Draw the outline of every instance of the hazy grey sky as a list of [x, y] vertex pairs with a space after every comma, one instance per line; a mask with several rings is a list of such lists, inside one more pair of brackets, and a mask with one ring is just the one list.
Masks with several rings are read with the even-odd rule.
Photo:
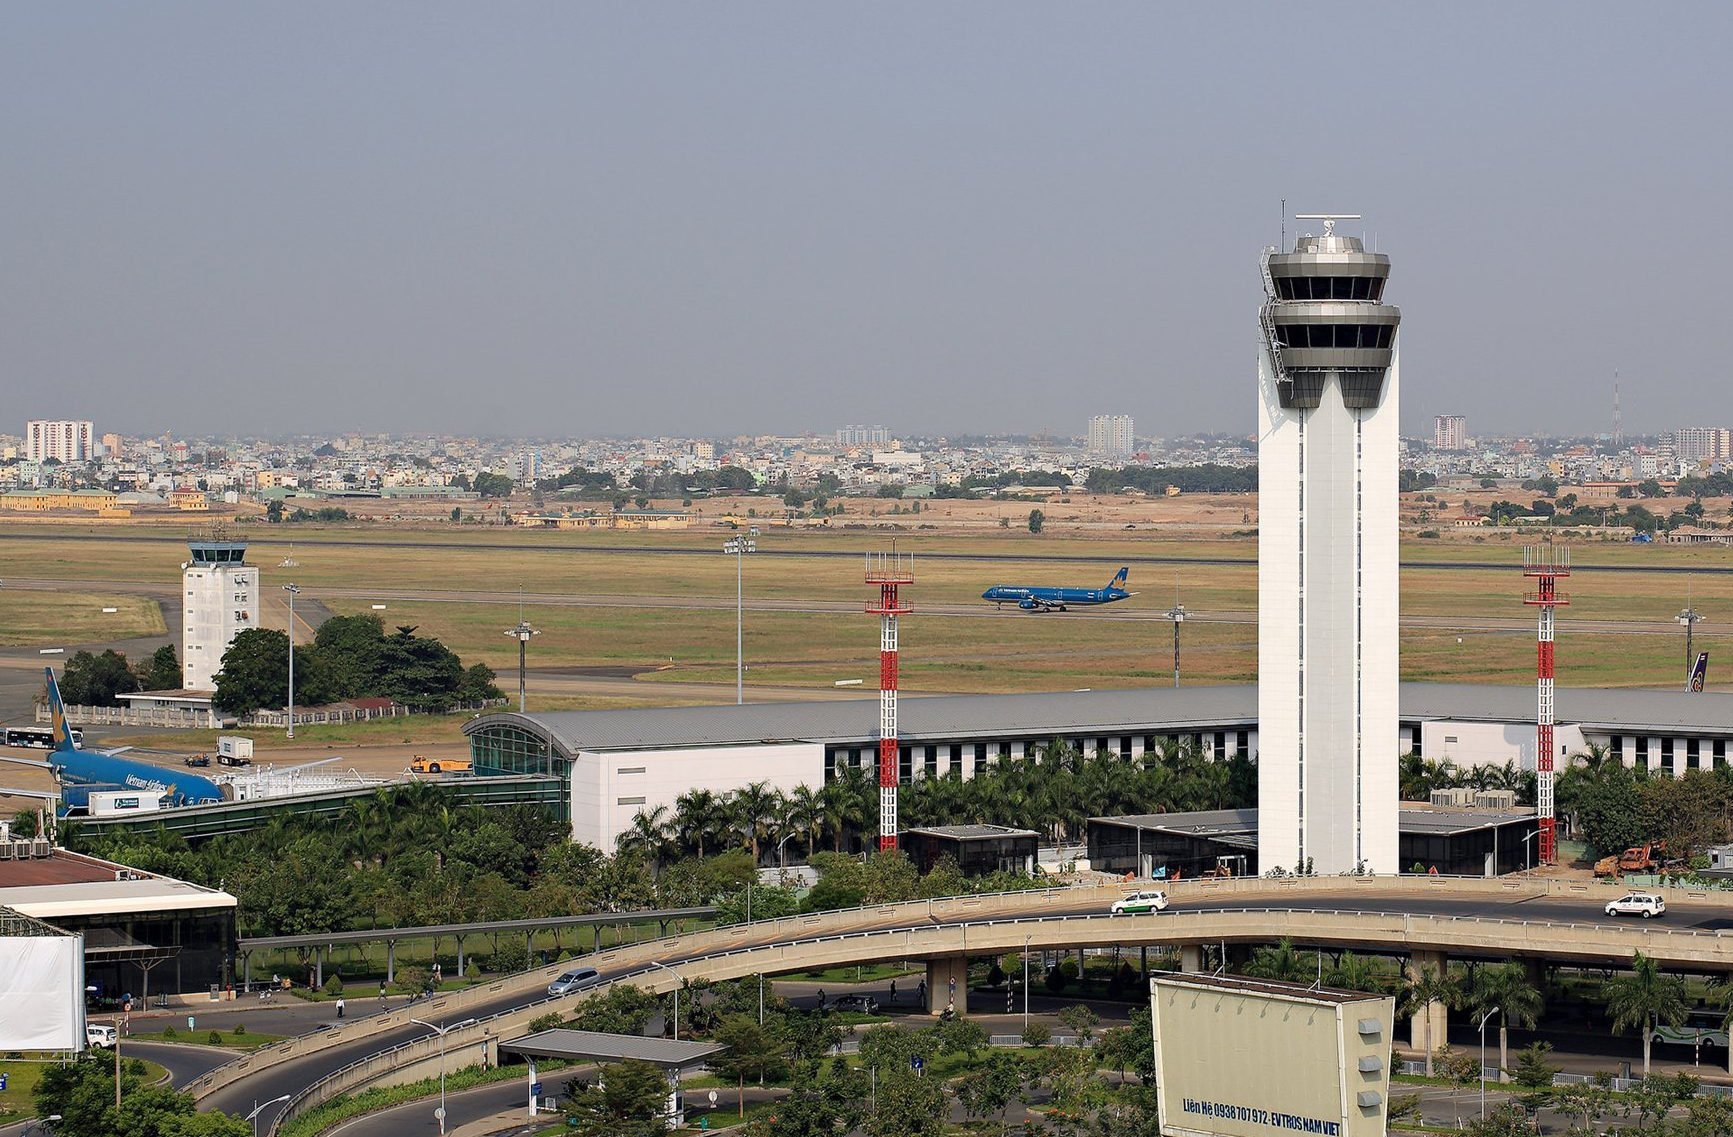
[[1435, 412], [1467, 412], [1471, 428], [1587, 432], [1609, 428], [1613, 368], [1621, 369], [1627, 431], [1733, 423], [1729, 393], [1733, 187], [1733, 6], [1560, 3], [1309, 4], [317, 3], [224, 3], [12, 3], [0, 28], [0, 300], [7, 431], [31, 417], [93, 417], [101, 430], [199, 432], [382, 429], [555, 435], [788, 431], [866, 420], [910, 431], [1082, 430], [1089, 413], [1132, 412], [1140, 434], [1252, 429], [1258, 252], [1277, 240], [1281, 197], [1292, 211], [1358, 211], [1395, 263], [1388, 299], [1404, 307], [1404, 427], [1418, 431]]

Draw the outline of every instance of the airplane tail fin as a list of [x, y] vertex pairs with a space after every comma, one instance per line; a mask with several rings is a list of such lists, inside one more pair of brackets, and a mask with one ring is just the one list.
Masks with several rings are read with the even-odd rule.
[[57, 751], [73, 751], [77, 749], [66, 720], [64, 706], [52, 668], [48, 666], [45, 670], [50, 705], [53, 749]]
[[1111, 588], [1122, 586], [1128, 582], [1128, 566], [1124, 566], [1119, 569], [1117, 573], [1112, 579], [1108, 587]]

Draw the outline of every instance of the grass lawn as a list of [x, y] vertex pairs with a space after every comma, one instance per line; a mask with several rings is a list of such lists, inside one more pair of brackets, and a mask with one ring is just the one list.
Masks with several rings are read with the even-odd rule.
[[[0, 646], [71, 646], [165, 634], [167, 628], [158, 602], [138, 596], [96, 592], [47, 592], [12, 588], [0, 590]], [[104, 608], [116, 608], [116, 612], [105, 612]]]
[[279, 1041], [285, 1036], [252, 1032], [238, 1033], [229, 1031], [191, 1030], [175, 1029], [172, 1034], [162, 1031], [129, 1034], [122, 1042], [123, 1052], [126, 1042], [140, 1041], [224, 1046], [231, 1049], [252, 1050]]
[[778, 978], [794, 981], [807, 981], [833, 984], [882, 981], [920, 973], [924, 974], [924, 970], [901, 964], [875, 964], [856, 967], [841, 967], [787, 974]]
[[[530, 597], [525, 612], [541, 631], [530, 651], [536, 667], [615, 667], [645, 672], [645, 700], [657, 699], [655, 681], [727, 683], [734, 676], [734, 612], [729, 608], [629, 606], [646, 597], [734, 599], [734, 565], [716, 551], [725, 533], [705, 527], [662, 534], [599, 534], [460, 527], [419, 530], [298, 526], [253, 532], [256, 563], [274, 566], [294, 539], [298, 581], [336, 612], [366, 612], [392, 589], [429, 590], [439, 599], [389, 599], [384, 618], [441, 637], [468, 662], [486, 661], [503, 675], [517, 662], [500, 630], [515, 618], [519, 585]], [[904, 629], [903, 686], [912, 691], [1015, 691], [1161, 683], [1170, 676], [1170, 625], [1163, 621], [1106, 621], [1082, 613], [986, 618], [939, 614], [933, 606], [964, 605], [987, 612], [979, 592], [998, 582], [1098, 583], [1121, 563], [1131, 563], [1134, 596], [1111, 611], [1153, 616], [1171, 604], [1176, 582], [1182, 602], [1201, 616], [1183, 627], [1182, 664], [1188, 683], [1244, 683], [1256, 670], [1256, 541], [1249, 538], [1175, 537], [1143, 530], [1111, 535], [903, 532], [897, 548], [915, 555], [916, 584], [907, 591], [916, 613]], [[873, 531], [796, 532], [770, 528], [746, 568], [747, 598], [837, 604], [836, 612], [748, 612], [744, 627], [749, 683], [825, 687], [846, 679], [875, 680], [876, 630], [858, 607], [866, 596], [857, 555], [881, 548], [889, 538]], [[1573, 545], [1572, 604], [1559, 614], [1560, 677], [1571, 686], [1671, 684], [1684, 668], [1682, 636], [1671, 632], [1574, 633], [1573, 620], [1672, 621], [1690, 585], [1693, 602], [1706, 611], [1733, 607], [1733, 577], [1691, 572], [1726, 562], [1723, 550], [1587, 541]], [[1477, 542], [1410, 540], [1403, 544], [1403, 613], [1466, 623], [1494, 617], [1515, 621], [1508, 631], [1409, 627], [1402, 633], [1402, 679], [1531, 684], [1534, 646], [1519, 565], [1524, 537], [1501, 532]], [[0, 548], [0, 577], [41, 575], [51, 563], [57, 576], [160, 584], [175, 580], [184, 551], [173, 541], [139, 542], [140, 530], [87, 529], [88, 542], [41, 541], [29, 526], [10, 526]], [[452, 740], [453, 721], [298, 729], [311, 742]], [[49, 612], [47, 626], [74, 638], [112, 634], [108, 626], [88, 623], [101, 608], [71, 594], [5, 592], [0, 602], [63, 602], [65, 623]], [[636, 703], [555, 692], [544, 702], [531, 690], [536, 709]], [[1697, 633], [1710, 651], [1723, 632], [1712, 622]], [[1504, 567], [1457, 569], [1427, 566], [1440, 562], [1485, 562]], [[1596, 572], [1598, 567], [1646, 567], [1654, 573]], [[0, 619], [22, 643], [41, 638]], [[1176, 558], [1178, 565], [1139, 563], [1140, 558]], [[391, 542], [429, 542], [430, 548], [392, 547]], [[578, 604], [580, 596], [628, 606]]]

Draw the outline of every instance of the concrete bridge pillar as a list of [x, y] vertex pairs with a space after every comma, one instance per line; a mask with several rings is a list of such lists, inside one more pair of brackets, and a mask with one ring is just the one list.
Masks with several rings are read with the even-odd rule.
[[1201, 945], [1195, 944], [1181, 945], [1179, 950], [1180, 966], [1180, 972], [1189, 974], [1203, 972], [1203, 949]]
[[316, 948], [314, 953], [315, 969], [315, 987], [322, 990], [324, 982], [323, 965], [325, 948]]
[[387, 972], [386, 979], [387, 983], [393, 983], [395, 980], [395, 940], [386, 940], [387, 952]]
[[[1427, 1024], [1430, 1018], [1430, 1048], [1433, 1053], [1448, 1042], [1448, 1006], [1434, 1000], [1411, 1017], [1411, 1046], [1425, 1056], [1428, 1052]], [[1433, 951], [1415, 951], [1410, 955], [1404, 974], [1412, 982], [1429, 970], [1440, 977], [1448, 973], [1448, 958], [1444, 953]]]
[[967, 956], [949, 956], [929, 960], [927, 964], [926, 980], [927, 994], [927, 1010], [929, 1014], [940, 1014], [950, 1006], [960, 1016], [967, 1014], [968, 987]]

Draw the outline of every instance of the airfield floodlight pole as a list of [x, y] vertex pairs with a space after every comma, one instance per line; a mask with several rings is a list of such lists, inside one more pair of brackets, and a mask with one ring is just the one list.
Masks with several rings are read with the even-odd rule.
[[477, 1022], [473, 1017], [457, 1023], [441, 1026], [436, 1026], [428, 1021], [412, 1018], [409, 1021], [426, 1027], [436, 1033], [440, 1040], [440, 1105], [436, 1113], [441, 1135], [446, 1133], [446, 1106], [445, 1083], [446, 1074], [445, 1051], [445, 1038], [449, 1032]]
[[1173, 686], [1178, 689], [1181, 684], [1181, 625], [1189, 613], [1179, 601], [1178, 582], [1176, 577], [1175, 592], [1175, 605], [1164, 614], [1173, 624]]
[[1535, 581], [1536, 591], [1526, 594], [1524, 603], [1538, 608], [1537, 673], [1537, 811], [1540, 832], [1538, 864], [1552, 864], [1556, 855], [1554, 784], [1554, 673], [1555, 608], [1569, 603], [1568, 595], [1557, 591], [1557, 579], [1570, 576], [1568, 548], [1547, 544], [1524, 549], [1524, 576]]
[[540, 633], [519, 616], [520, 620], [517, 626], [504, 632], [506, 636], [514, 638], [519, 642], [519, 691], [520, 713], [524, 713], [526, 708], [526, 650], [529, 639]]
[[287, 738], [292, 740], [294, 736], [294, 642], [295, 624], [294, 601], [300, 590], [298, 585], [291, 583], [281, 586], [289, 594], [288, 649], [288, 679]]
[[758, 527], [752, 525], [744, 536], [737, 535], [724, 544], [724, 553], [735, 555], [737, 568], [737, 706], [743, 703], [743, 556], [756, 551], [756, 538], [759, 533]]
[[867, 603], [865, 612], [881, 616], [879, 760], [880, 811], [879, 826], [879, 847], [881, 851], [897, 848], [897, 790], [900, 772], [897, 717], [899, 656], [898, 647], [898, 617], [912, 610], [900, 601], [899, 587], [913, 582], [912, 556], [899, 556], [893, 549], [889, 554], [868, 555], [864, 582], [879, 587], [879, 599]]
[[1687, 692], [1692, 690], [1694, 666], [1693, 633], [1694, 625], [1704, 620], [1703, 616], [1695, 610], [1690, 601], [1688, 592], [1688, 604], [1675, 618], [1678, 623], [1686, 629], [1685, 659], [1686, 665], [1686, 673], [1685, 688]]

